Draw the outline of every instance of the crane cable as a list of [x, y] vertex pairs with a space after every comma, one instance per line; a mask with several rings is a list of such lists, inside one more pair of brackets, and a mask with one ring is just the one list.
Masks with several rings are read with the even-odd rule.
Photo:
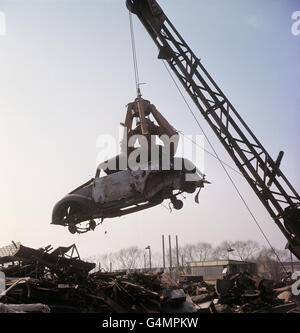
[[132, 49], [133, 63], [134, 69], [135, 81], [137, 97], [141, 97], [140, 84], [139, 79], [139, 75], [137, 58], [136, 47], [134, 31], [132, 15], [132, 14], [129, 10], [129, 23], [130, 27], [131, 43]]
[[[139, 81], [139, 75], [137, 57], [136, 48], [136, 44], [135, 39], [133, 21], [132, 14], [129, 10], [129, 18], [130, 30], [132, 49], [133, 63], [134, 67], [135, 81], [137, 96], [141, 98], [141, 94], [140, 87], [141, 83]], [[177, 133], [178, 132], [197, 146], [201, 148], [202, 150], [210, 155], [215, 158], [218, 159], [217, 157], [203, 147], [202, 147], [191, 139], [186, 136], [182, 131], [177, 130]], [[230, 168], [241, 176], [244, 177], [240, 172], [233, 167], [223, 161], [222, 161], [226, 166]]]
[[[140, 88], [141, 83], [139, 81], [139, 75], [137, 57], [136, 48], [136, 44], [135, 39], [133, 21], [132, 14], [129, 10], [129, 17], [130, 31], [132, 48], [133, 62], [134, 68], [135, 80], [137, 95], [139, 97], [141, 97], [141, 93]], [[176, 130], [181, 134], [185, 137], [185, 138], [189, 140], [194, 144], [199, 147], [205, 152], [215, 158], [218, 159], [217, 157], [203, 147], [202, 147], [194, 141], [186, 136], [182, 131]], [[241, 176], [244, 177], [240, 172], [233, 167], [223, 161], [222, 161], [226, 166], [230, 168]]]
[[[217, 156], [216, 156], [208, 150], [201, 146], [196, 142], [192, 139], [190, 138], [181, 131], [177, 129], [175, 129], [175, 130], [188, 140], [194, 144], [196, 146], [197, 146], [212, 157], [216, 159], [218, 159]], [[233, 167], [222, 160], [221, 160], [224, 165], [225, 165], [236, 173], [243, 177], [245, 176], [241, 173], [241, 172], [237, 170]]]
[[173, 82], [188, 108], [193, 117], [206, 139], [214, 153], [228, 177], [238, 194], [240, 198], [246, 207], [252, 218], [264, 237], [268, 244], [271, 249], [274, 253], [277, 258], [278, 262], [280, 263], [284, 270], [287, 275], [287, 271], [280, 259], [276, 251], [270, 242], [267, 236], [260, 225], [253, 213], [236, 184], [233, 179], [230, 175], [223, 162], [220, 158], [215, 149], [204, 130], [189, 104], [187, 101], [180, 88], [169, 69], [165, 63], [165, 61], [163, 61], [163, 63]]

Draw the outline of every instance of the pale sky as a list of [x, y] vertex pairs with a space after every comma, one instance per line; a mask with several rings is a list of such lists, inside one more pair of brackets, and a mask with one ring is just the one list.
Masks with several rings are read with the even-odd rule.
[[[224, 240], [255, 240], [266, 246], [264, 239], [215, 158], [205, 154], [205, 173], [212, 184], [201, 192], [199, 205], [195, 204], [193, 195], [188, 195], [183, 210], [170, 212], [161, 206], [121, 218], [106, 220], [101, 228], [83, 235], [71, 235], [66, 228], [50, 224], [53, 205], [70, 191], [94, 176], [98, 151], [96, 144], [98, 136], [106, 134], [118, 135], [119, 124], [125, 118], [125, 105], [135, 99], [135, 90], [130, 39], [128, 13], [123, 0], [0, 0], [0, 10], [6, 17], [6, 36], [0, 36], [0, 145], [1, 149], [0, 182], [0, 246], [7, 245], [13, 240], [35, 248], [49, 245], [64, 246], [76, 243], [82, 257], [111, 252], [134, 245], [144, 248], [149, 245], [157, 252], [161, 250], [161, 235], [178, 235], [180, 245], [205, 241], [216, 246]], [[281, 168], [296, 189], [300, 191], [299, 162], [299, 121], [300, 37], [291, 33], [292, 13], [300, 9], [299, 0], [159, 0], [162, 8], [247, 123], [275, 160], [280, 150], [286, 151]], [[150, 100], [174, 127], [188, 134], [201, 134], [182, 99], [170, 79], [161, 61], [157, 60], [157, 49], [138, 19], [134, 18], [137, 51], [139, 67], [143, 97]], [[241, 176], [231, 173], [274, 247], [284, 248], [286, 241], [252, 190]], [[232, 165], [234, 164], [200, 115], [200, 121], [223, 160]]]

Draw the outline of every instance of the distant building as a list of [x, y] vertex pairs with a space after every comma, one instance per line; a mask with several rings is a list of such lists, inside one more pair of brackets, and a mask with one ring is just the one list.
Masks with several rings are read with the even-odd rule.
[[281, 263], [274, 261], [270, 261], [272, 262], [263, 263], [263, 262], [258, 264], [258, 275], [263, 277], [264, 278], [268, 279], [279, 280], [286, 276], [286, 272], [291, 273], [298, 271], [300, 271], [300, 262], [296, 261], [292, 263], [290, 261], [288, 262], [281, 262]]
[[282, 264], [287, 272], [291, 272], [300, 271], [300, 261], [295, 261], [297, 262], [282, 262]]
[[257, 274], [257, 267], [255, 263], [247, 262], [232, 260], [217, 260], [215, 261], [189, 262], [188, 264], [189, 270], [191, 275], [203, 276], [203, 280], [211, 280], [222, 279], [225, 275], [246, 272], [253, 274]]

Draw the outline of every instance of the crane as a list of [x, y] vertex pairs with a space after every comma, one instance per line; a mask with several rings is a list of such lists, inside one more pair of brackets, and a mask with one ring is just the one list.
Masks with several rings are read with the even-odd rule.
[[300, 196], [280, 169], [280, 165], [285, 152], [280, 152], [276, 160], [272, 158], [216, 83], [202, 64], [200, 59], [196, 56], [168, 18], [156, 0], [127, 0], [126, 5], [129, 11], [137, 16], [157, 46], [159, 51], [158, 58], [165, 61], [176, 76], [196, 106], [236, 165], [285, 237], [288, 242], [286, 247], [300, 260]]

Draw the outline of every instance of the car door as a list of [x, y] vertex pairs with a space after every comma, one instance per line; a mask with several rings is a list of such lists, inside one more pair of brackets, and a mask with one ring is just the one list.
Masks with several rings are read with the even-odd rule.
[[94, 201], [98, 203], [104, 203], [126, 199], [130, 199], [135, 196], [140, 199], [140, 196], [143, 194], [147, 177], [149, 173], [149, 170], [138, 170], [134, 171], [130, 170], [124, 170], [103, 177], [99, 177], [95, 179], [93, 188], [92, 193]]
[[133, 194], [130, 184], [130, 170], [123, 170], [106, 176], [95, 178], [92, 193], [93, 198], [95, 202], [100, 203], [105, 203], [130, 198]]

